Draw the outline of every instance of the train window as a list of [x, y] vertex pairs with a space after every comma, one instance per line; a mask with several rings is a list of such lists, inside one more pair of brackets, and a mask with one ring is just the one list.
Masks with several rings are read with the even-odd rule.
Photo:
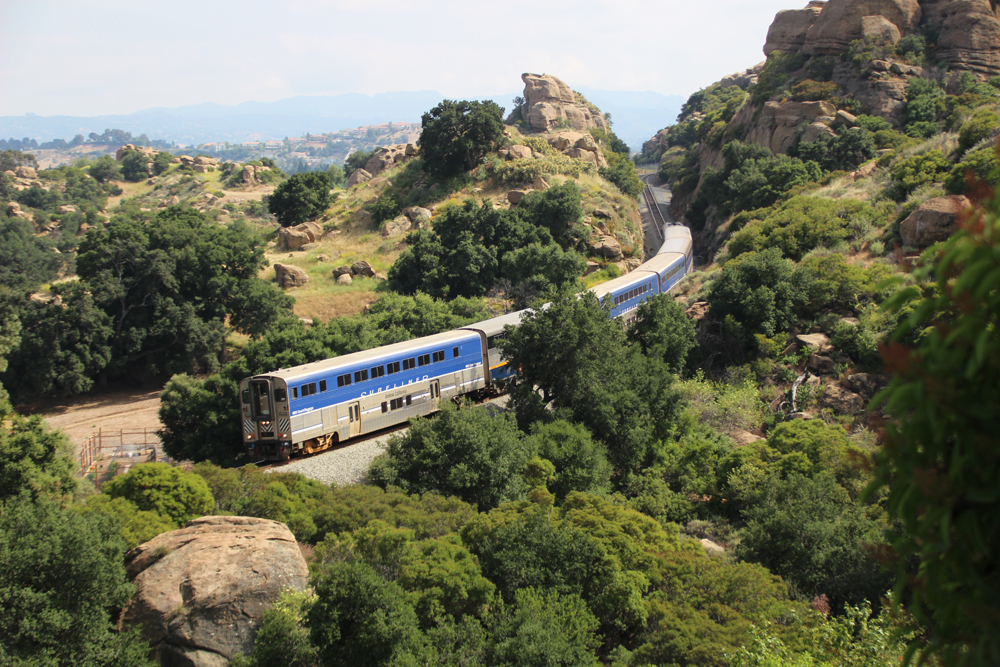
[[412, 405], [412, 395], [407, 395], [406, 398], [406, 405], [408, 406]]
[[403, 365], [403, 370], [408, 370], [416, 367], [416, 362], [415, 358], [410, 358], [408, 359], [404, 359], [402, 363]]
[[362, 370], [354, 372], [354, 378], [355, 382], [362, 382], [368, 380], [368, 370]]
[[249, 406], [251, 403], [251, 394], [249, 389], [246, 389], [241, 392], [241, 399], [243, 404]]
[[393, 410], [401, 409], [404, 405], [404, 398], [400, 397], [401, 398], [392, 399], [390, 402], [390, 409]]
[[453, 357], [456, 358], [459, 356], [459, 349], [458, 347], [454, 347], [453, 350]]
[[298, 389], [296, 386], [291, 389], [292, 393], [292, 400], [297, 399], [299, 398]]
[[439, 362], [444, 361], [445, 357], [444, 351], [435, 351], [433, 354], [433, 362], [435, 363]]
[[342, 387], [350, 385], [352, 381], [350, 373], [338, 376], [337, 381], [338, 387]]
[[377, 366], [371, 368], [371, 375], [372, 379], [383, 377], [385, 374], [385, 366]]
[[388, 412], [388, 405], [386, 402], [382, 402], [381, 405], [381, 409], [382, 413], [384, 413]]
[[324, 393], [327, 389], [327, 381], [322, 379], [319, 383], [319, 391]]
[[400, 372], [400, 362], [391, 362], [386, 365], [387, 367], [387, 373], [391, 374]]
[[286, 402], [287, 398], [287, 394], [285, 388], [275, 388], [274, 393], [275, 398], [276, 402], [282, 403]]
[[421, 366], [429, 365], [431, 363], [429, 354], [425, 354], [418, 357], [418, 365]]
[[312, 395], [316, 393], [316, 383], [311, 383], [305, 384], [301, 386], [301, 393], [303, 397]]

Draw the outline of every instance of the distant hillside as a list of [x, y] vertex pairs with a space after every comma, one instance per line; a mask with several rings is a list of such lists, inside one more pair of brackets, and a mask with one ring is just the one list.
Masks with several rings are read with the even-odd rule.
[[[197, 144], [220, 141], [236, 142], [331, 132], [366, 125], [390, 122], [419, 122], [422, 114], [446, 97], [436, 91], [386, 92], [375, 95], [347, 94], [331, 96], [299, 96], [271, 102], [247, 102], [235, 105], [205, 104], [172, 108], [158, 107], [129, 114], [91, 117], [61, 116], [42, 117], [33, 115], [0, 117], [0, 137], [32, 138], [42, 142], [60, 138], [69, 140], [77, 134], [85, 135], [114, 128], [182, 144]], [[616, 133], [634, 150], [638, 150], [643, 141], [662, 127], [662, 119], [676, 116], [684, 99], [679, 96], [666, 96], [650, 92], [607, 91], [581, 88], [581, 92], [612, 116]], [[488, 98], [509, 110], [517, 91]]]

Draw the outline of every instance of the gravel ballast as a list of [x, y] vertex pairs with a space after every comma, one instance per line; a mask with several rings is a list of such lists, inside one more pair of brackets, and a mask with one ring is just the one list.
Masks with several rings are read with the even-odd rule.
[[[404, 435], [408, 429], [402, 429], [355, 443], [348, 443], [337, 449], [298, 460], [282, 466], [269, 468], [267, 472], [296, 472], [326, 484], [335, 484], [339, 486], [365, 483], [367, 479], [367, 472], [373, 459], [386, 450], [390, 437]], [[506, 395], [487, 401], [482, 405], [491, 404], [504, 410], [507, 400]]]

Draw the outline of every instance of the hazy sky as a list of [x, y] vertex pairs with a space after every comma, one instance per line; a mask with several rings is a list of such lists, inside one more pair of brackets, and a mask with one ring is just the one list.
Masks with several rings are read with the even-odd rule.
[[296, 95], [434, 90], [450, 97], [471, 98], [521, 90], [521, 72], [554, 73], [572, 86], [687, 95], [727, 74], [763, 61], [762, 48], [769, 24], [778, 10], [804, 7], [806, 0], [509, 0], [493, 2], [474, 0], [175, 0], [152, 2], [145, 0], [0, 0], [0, 115], [94, 115], [128, 113], [155, 106], [171, 107], [206, 102], [233, 104], [248, 101], [271, 101]]

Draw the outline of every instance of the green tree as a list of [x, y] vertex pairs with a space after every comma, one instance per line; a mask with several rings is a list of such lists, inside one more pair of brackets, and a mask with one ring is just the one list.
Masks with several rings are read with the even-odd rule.
[[77, 395], [93, 388], [93, 380], [106, 366], [110, 360], [111, 352], [109, 341], [111, 334], [110, 318], [96, 306], [92, 296], [81, 282], [72, 282], [52, 286], [52, 291], [62, 301], [45, 303], [30, 300], [24, 303], [20, 316], [22, 331], [22, 342], [9, 357], [9, 367], [0, 377], [16, 401], [35, 400], [44, 397]]
[[[169, 152], [158, 152], [152, 162], [154, 175], [162, 175], [169, 167], [174, 157]], [[93, 175], [92, 170], [91, 173]]]
[[373, 462], [370, 474], [371, 480], [382, 487], [397, 486], [407, 493], [420, 493], [431, 491], [455, 496], [484, 510], [495, 507], [504, 502], [521, 498], [527, 490], [520, 472], [532, 455], [512, 416], [505, 414], [493, 414], [487, 409], [456, 410], [447, 406], [437, 418], [415, 420], [405, 435], [391, 438], [385, 453]]
[[901, 531], [890, 537], [896, 581], [893, 597], [896, 604], [911, 597], [909, 608], [926, 631], [926, 651], [940, 654], [947, 664], [990, 665], [1000, 660], [1000, 576], [993, 557], [1000, 547], [1000, 499], [995, 481], [1000, 473], [1000, 451], [994, 446], [1000, 427], [1000, 413], [994, 408], [1000, 400], [1000, 259], [1000, 199], [995, 195], [973, 213], [965, 225], [940, 248], [927, 251], [912, 284], [897, 292], [886, 305], [901, 317], [894, 344], [883, 352], [887, 368], [894, 375], [888, 389], [877, 399], [894, 418], [888, 427], [886, 444], [875, 454], [875, 481], [870, 492], [887, 488], [890, 519], [901, 523]]
[[147, 154], [137, 150], [131, 150], [125, 152], [121, 160], [121, 173], [124, 180], [134, 182], [142, 181], [148, 178], [149, 174], [149, 165], [151, 160]]
[[173, 375], [160, 394], [159, 418], [164, 427], [159, 433], [167, 453], [171, 456], [182, 460], [211, 461], [226, 465], [233, 465], [243, 453], [239, 444], [242, 437], [238, 427], [239, 413], [237, 408], [238, 396], [238, 381], [234, 379], [225, 379], [216, 374], [201, 380], [185, 374]]
[[600, 304], [592, 293], [586, 292], [580, 297], [562, 296], [553, 301], [549, 308], [528, 313], [517, 328], [508, 328], [508, 338], [498, 343], [504, 356], [512, 366], [520, 369], [510, 392], [511, 402], [523, 424], [550, 418], [544, 407], [551, 402], [557, 411], [564, 410], [608, 447], [608, 457], [617, 470], [625, 471], [637, 468], [647, 462], [654, 441], [667, 437], [678, 415], [679, 401], [670, 376], [659, 360], [644, 356], [638, 347], [628, 345], [620, 322], [610, 317], [610, 303]]
[[135, 591], [126, 578], [123, 558], [125, 545], [113, 520], [103, 515], [86, 515], [63, 508], [54, 500], [32, 499], [26, 493], [0, 504], [0, 655], [6, 665], [56, 667], [60, 665], [152, 667], [147, 648], [134, 634], [116, 635], [108, 611], [120, 609]]
[[147, 463], [134, 466], [128, 473], [117, 477], [105, 484], [102, 491], [112, 498], [125, 498], [141, 510], [155, 512], [168, 518], [177, 525], [181, 525], [195, 518], [209, 514], [214, 507], [214, 501], [205, 479], [196, 474], [187, 472], [178, 467], [172, 467], [165, 463]]
[[34, 235], [34, 227], [31, 222], [18, 218], [1, 218], [0, 223], [0, 286], [11, 288], [17, 290], [34, 290], [41, 284], [55, 279], [59, 271], [66, 263], [65, 258], [54, 251], [53, 244], [47, 239]]
[[345, 181], [350, 177], [352, 173], [358, 169], [363, 169], [374, 154], [374, 150], [370, 151], [364, 151], [356, 150], [346, 157], [344, 167], [344, 175]]
[[254, 640], [253, 652], [248, 656], [241, 656], [230, 661], [232, 667], [319, 667], [320, 663], [317, 649], [311, 640], [306, 618], [316, 600], [315, 596], [305, 591], [285, 591], [275, 604], [264, 612], [261, 625]]
[[544, 191], [528, 193], [518, 204], [516, 211], [522, 218], [537, 227], [543, 227], [548, 230], [554, 240], [565, 249], [575, 248], [582, 251], [581, 241], [586, 241], [581, 223], [583, 216], [580, 190], [574, 180], [568, 180], [564, 183]]
[[444, 100], [428, 112], [424, 113], [421, 120], [420, 146], [425, 168], [430, 174], [440, 178], [452, 177], [477, 165], [485, 154], [494, 149], [503, 137], [503, 109], [491, 101], [460, 101]]
[[810, 478], [795, 473], [784, 481], [774, 476], [767, 478], [748, 502], [742, 514], [746, 524], [737, 553], [739, 558], [763, 565], [795, 586], [798, 591], [810, 598], [826, 593], [836, 610], [841, 610], [844, 604], [858, 604], [866, 600], [876, 604], [892, 584], [892, 579], [868, 553], [867, 546], [881, 543], [882, 525], [868, 517], [864, 506], [854, 503], [832, 475], [823, 473]]
[[293, 175], [278, 186], [268, 199], [268, 211], [275, 216], [283, 227], [293, 226], [318, 217], [328, 208], [331, 202], [330, 191], [331, 183], [327, 174], [323, 172], [307, 172]]
[[549, 423], [532, 424], [530, 450], [555, 465], [555, 477], [547, 487], [557, 498], [562, 499], [572, 491], [599, 494], [608, 491], [612, 470], [607, 458], [607, 450], [603, 443], [594, 441], [589, 432], [581, 425], [562, 420], [556, 420]]
[[118, 180], [121, 176], [121, 170], [114, 158], [109, 155], [105, 155], [95, 160], [91, 164], [88, 170], [89, 175], [100, 183], [105, 183], [114, 180]]
[[179, 528], [170, 518], [153, 511], [139, 509], [136, 504], [123, 497], [111, 497], [104, 493], [98, 493], [87, 499], [83, 505], [76, 505], [73, 509], [86, 515], [105, 515], [114, 519], [120, 527], [120, 533], [125, 542], [125, 549], [129, 550], [149, 541], [158, 535]]
[[779, 248], [769, 248], [760, 252], [748, 252], [726, 263], [719, 277], [711, 286], [708, 299], [713, 317], [721, 322], [729, 315], [750, 333], [759, 333], [769, 336], [787, 329], [795, 319], [795, 308], [804, 301], [805, 294], [794, 273], [794, 265], [790, 260], [784, 259]]
[[323, 667], [400, 665], [419, 664], [426, 651], [419, 629], [416, 614], [399, 584], [382, 579], [369, 565], [362, 562], [345, 563], [336, 562], [321, 567], [312, 578], [317, 599], [307, 614], [311, 640], [316, 647]]
[[496, 629], [497, 639], [491, 652], [493, 665], [507, 667], [580, 667], [600, 664], [594, 652], [601, 642], [597, 636], [598, 621], [588, 610], [583, 600], [577, 595], [561, 596], [554, 592], [528, 588], [516, 591], [513, 605]]
[[683, 307], [667, 294], [650, 296], [638, 307], [636, 319], [627, 332], [628, 339], [631, 343], [638, 344], [646, 355], [662, 359], [673, 372], [680, 372], [684, 368], [689, 352], [697, 346], [694, 321], [685, 315]]
[[991, 108], [984, 108], [976, 111], [962, 126], [959, 132], [959, 146], [962, 151], [967, 151], [988, 135], [994, 129], [1000, 126], [1000, 116]]
[[0, 503], [26, 493], [33, 497], [51, 497], [62, 500], [77, 489], [74, 474], [76, 466], [69, 443], [64, 433], [48, 429], [39, 416], [27, 417], [15, 414], [0, 424]]

